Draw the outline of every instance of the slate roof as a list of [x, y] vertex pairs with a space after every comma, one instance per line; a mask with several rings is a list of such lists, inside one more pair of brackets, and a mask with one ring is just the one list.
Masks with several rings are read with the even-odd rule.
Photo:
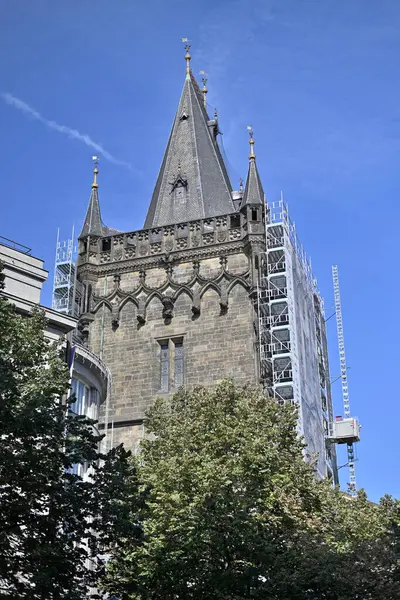
[[102, 221], [100, 210], [99, 200], [98, 195], [98, 189], [97, 185], [93, 185], [86, 215], [82, 230], [79, 236], [79, 239], [85, 237], [89, 235], [94, 236], [102, 236], [104, 232], [104, 227]]
[[260, 177], [258, 171], [256, 163], [255, 156], [250, 155], [249, 166], [245, 189], [243, 197], [242, 206], [247, 205], [255, 205], [264, 204], [264, 193]]
[[204, 105], [201, 91], [191, 71], [186, 77], [182, 93], [170, 136], [145, 222], [144, 227], [149, 228], [231, 213], [235, 211], [232, 199], [232, 187], [216, 139], [216, 122], [210, 120]]

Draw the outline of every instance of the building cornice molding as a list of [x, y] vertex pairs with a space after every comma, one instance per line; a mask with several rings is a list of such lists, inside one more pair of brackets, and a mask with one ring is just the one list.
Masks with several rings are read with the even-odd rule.
[[245, 246], [244, 241], [240, 240], [239, 242], [232, 242], [217, 244], [184, 250], [179, 250], [147, 257], [115, 261], [100, 265], [91, 263], [84, 263], [79, 266], [80, 277], [84, 278], [90, 275], [104, 276], [160, 267], [165, 267], [167, 263], [174, 264], [193, 261], [197, 259], [204, 259], [218, 257], [222, 255], [230, 255], [243, 252]]

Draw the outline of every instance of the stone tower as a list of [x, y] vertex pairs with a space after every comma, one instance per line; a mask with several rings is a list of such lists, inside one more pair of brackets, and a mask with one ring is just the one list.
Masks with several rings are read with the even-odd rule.
[[205, 100], [207, 89], [200, 90], [190, 68], [190, 53], [186, 47], [186, 74], [182, 94], [143, 229], [125, 233], [113, 230], [103, 224], [100, 211], [96, 168], [88, 210], [79, 240], [78, 278], [83, 289], [79, 327], [83, 342], [107, 364], [112, 374], [112, 391], [107, 407], [103, 406], [100, 423], [105, 427], [113, 427], [113, 441], [133, 448], [142, 434], [143, 418], [154, 397], [173, 392], [183, 385], [211, 384], [225, 377], [232, 377], [238, 382], [256, 384], [260, 381], [256, 305], [256, 291], [261, 253], [265, 251], [264, 196], [253, 150], [254, 142], [251, 135], [248, 178], [244, 190], [233, 191], [218, 144], [218, 118], [208, 116]]

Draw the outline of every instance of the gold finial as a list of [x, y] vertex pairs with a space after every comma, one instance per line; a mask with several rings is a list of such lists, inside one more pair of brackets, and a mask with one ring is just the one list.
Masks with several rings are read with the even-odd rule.
[[182, 42], [185, 43], [185, 48], [186, 52], [185, 56], [186, 64], [186, 73], [187, 79], [190, 75], [190, 62], [191, 58], [190, 51], [191, 46], [189, 44], [189, 39], [187, 38], [182, 38]]
[[92, 158], [94, 165], [94, 169], [93, 174], [94, 172], [94, 179], [92, 184], [92, 188], [97, 188], [98, 186], [97, 180], [98, 168], [99, 160], [97, 156], [93, 156]]
[[250, 146], [250, 150], [249, 159], [255, 159], [256, 157], [254, 153], [254, 142], [253, 135], [254, 135], [253, 131], [252, 126], [247, 126], [247, 128], [249, 132], [250, 139], [249, 142]]
[[200, 74], [203, 75], [202, 80], [203, 86], [202, 90], [204, 106], [205, 108], [207, 107], [206, 96], [208, 92], [207, 86], [207, 82], [208, 80], [205, 71], [200, 71]]

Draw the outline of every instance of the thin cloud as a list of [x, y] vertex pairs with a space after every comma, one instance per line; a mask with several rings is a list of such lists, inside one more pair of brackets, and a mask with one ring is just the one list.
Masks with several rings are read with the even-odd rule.
[[102, 145], [94, 141], [89, 135], [81, 133], [77, 130], [45, 118], [35, 109], [22, 100], [9, 93], [0, 93], [1, 97], [6, 103], [27, 115], [32, 117], [46, 126], [50, 129], [66, 135], [70, 138], [81, 142], [94, 150], [110, 162], [116, 165], [123, 166], [132, 171], [132, 166], [128, 163], [118, 159], [104, 149]]

